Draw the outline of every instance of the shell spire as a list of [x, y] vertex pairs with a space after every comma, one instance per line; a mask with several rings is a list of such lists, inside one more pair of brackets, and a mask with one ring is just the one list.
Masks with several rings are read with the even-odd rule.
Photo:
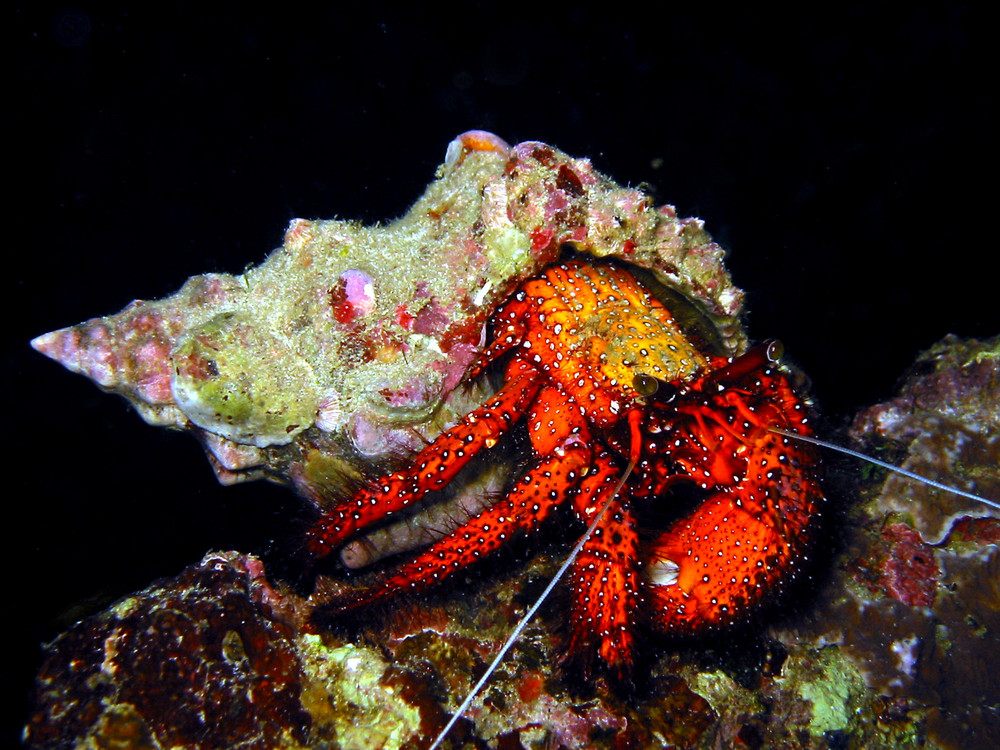
[[[72, 371], [87, 377], [104, 390], [117, 393], [127, 398], [147, 422], [154, 425], [183, 428], [189, 425], [188, 419], [178, 407], [171, 386], [173, 368], [171, 355], [183, 326], [182, 305], [136, 300], [118, 314], [96, 319], [41, 335], [31, 341], [32, 347]], [[183, 291], [170, 300], [176, 303], [183, 293], [185, 303], [194, 303], [189, 292], [196, 286], [207, 292], [216, 277], [202, 276], [191, 280]], [[203, 293], [203, 304], [210, 305], [212, 301]], [[224, 294], [217, 293], [216, 300]]]

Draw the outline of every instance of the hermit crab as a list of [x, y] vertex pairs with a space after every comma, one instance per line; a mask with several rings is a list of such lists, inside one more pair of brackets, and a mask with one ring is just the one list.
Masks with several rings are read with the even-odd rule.
[[[504, 386], [418, 454], [409, 468], [387, 475], [327, 512], [310, 534], [306, 548], [317, 557], [335, 550], [364, 527], [382, 520], [448, 484], [467, 463], [523, 421], [530, 443], [530, 466], [503, 497], [407, 563], [378, 586], [325, 604], [325, 613], [354, 609], [405, 590], [415, 591], [437, 584], [521, 534], [534, 532], [565, 506], [582, 528], [596, 519], [596, 527], [572, 565], [569, 657], [583, 662], [585, 674], [596, 657], [621, 680], [631, 672], [636, 628], [645, 622], [658, 631], [689, 634], [740, 622], [795, 578], [805, 559], [823, 503], [814, 449], [770, 431], [772, 427], [808, 433], [805, 406], [776, 362], [774, 342], [730, 358], [706, 355], [684, 335], [668, 309], [628, 271], [614, 264], [576, 258], [556, 263], [522, 284], [494, 318], [494, 339], [468, 374], [474, 379], [493, 361], [506, 357]], [[693, 509], [670, 490], [682, 484], [698, 493]], [[641, 520], [653, 514], [672, 519], [652, 533]]]

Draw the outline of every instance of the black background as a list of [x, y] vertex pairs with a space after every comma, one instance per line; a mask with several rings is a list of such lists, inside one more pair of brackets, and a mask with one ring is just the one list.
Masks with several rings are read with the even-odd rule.
[[[727, 263], [738, 285], [747, 290], [751, 336], [782, 338], [789, 355], [810, 374], [819, 403], [831, 421], [890, 394], [896, 377], [916, 354], [948, 332], [981, 337], [1000, 332], [996, 295], [996, 60], [988, 22], [963, 6], [859, 3], [795, 15], [745, 8], [604, 4], [559, 11], [535, 3], [399, 10], [373, 3], [368, 10], [195, 11], [171, 4], [133, 14], [54, 6], [3, 13], [8, 64], [6, 191], [4, 381], [5, 484], [3, 562], [4, 682], [26, 695], [39, 658], [38, 644], [93, 608], [196, 561], [209, 549], [263, 550], [300, 506], [290, 492], [260, 484], [222, 489], [192, 438], [147, 427], [125, 404], [28, 349], [32, 336], [175, 291], [188, 276], [211, 271], [240, 272], [276, 247], [292, 217], [384, 220], [399, 216], [417, 198], [454, 135], [474, 127], [491, 130], [511, 143], [540, 139], [593, 162], [622, 184], [649, 183], [659, 200], [700, 218], [731, 254]], [[3, 726], [14, 737], [24, 706], [7, 704], [17, 715]]]

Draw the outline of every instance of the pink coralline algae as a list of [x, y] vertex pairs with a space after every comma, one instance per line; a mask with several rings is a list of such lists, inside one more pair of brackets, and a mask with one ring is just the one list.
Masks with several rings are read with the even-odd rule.
[[358, 318], [369, 315], [375, 310], [374, 281], [367, 273], [355, 270], [347, 270], [340, 275], [335, 286], [330, 293], [334, 316], [338, 323], [351, 324]]
[[937, 587], [941, 584], [941, 572], [932, 547], [922, 540], [918, 532], [903, 523], [888, 525], [882, 532], [882, 537], [887, 545], [886, 557], [878, 566], [882, 574], [877, 585], [894, 598], [910, 606], [932, 606]]

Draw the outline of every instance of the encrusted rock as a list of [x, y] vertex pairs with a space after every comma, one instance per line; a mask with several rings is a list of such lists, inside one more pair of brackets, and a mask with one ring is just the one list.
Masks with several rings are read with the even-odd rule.
[[[926, 736], [931, 746], [942, 748], [992, 747], [1000, 743], [1000, 514], [995, 508], [896, 475], [877, 472], [861, 489], [862, 502], [847, 519], [847, 540], [827, 592], [800, 628], [781, 634], [788, 647], [836, 648], [849, 659], [869, 690], [869, 730], [877, 730], [872, 740], [888, 746]], [[997, 406], [1000, 401], [1000, 337], [981, 342], [948, 336], [918, 357], [893, 399], [862, 411], [855, 419], [852, 434], [868, 452], [884, 453], [905, 468], [993, 500], [1000, 498], [1000, 435]]]
[[26, 743], [33, 748], [112, 747], [149, 748], [300, 747], [309, 734], [312, 719], [302, 706], [303, 669], [293, 641], [295, 629], [280, 619], [281, 599], [263, 576], [263, 567], [257, 559], [235, 553], [211, 554], [175, 579], [161, 582], [123, 600], [101, 614], [82, 620], [46, 647], [46, 659], [36, 680], [35, 711], [25, 731]]

